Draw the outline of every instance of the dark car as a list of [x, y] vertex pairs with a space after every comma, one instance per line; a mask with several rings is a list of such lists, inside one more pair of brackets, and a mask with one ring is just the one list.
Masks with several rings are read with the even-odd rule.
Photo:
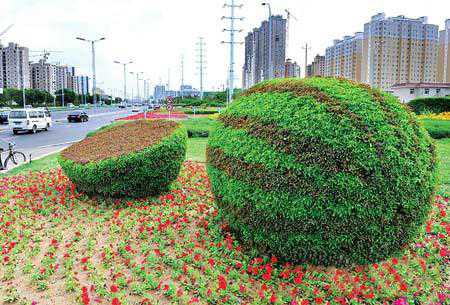
[[8, 119], [9, 113], [11, 111], [4, 111], [0, 112], [0, 124], [3, 124], [8, 123]]
[[77, 111], [70, 112], [67, 118], [68, 120], [68, 122], [87, 122], [89, 118], [87, 113], [84, 111], [79, 110]]

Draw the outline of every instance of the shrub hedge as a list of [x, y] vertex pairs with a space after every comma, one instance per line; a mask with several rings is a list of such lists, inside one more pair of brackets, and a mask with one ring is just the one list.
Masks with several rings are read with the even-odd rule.
[[64, 172], [80, 190], [88, 194], [97, 194], [108, 197], [133, 197], [138, 198], [158, 194], [167, 189], [171, 182], [177, 178], [183, 162], [185, 158], [187, 137], [185, 128], [173, 121], [163, 121], [159, 120], [149, 121], [139, 120], [107, 128], [66, 149], [60, 154], [59, 162]]
[[385, 258], [397, 250], [414, 236], [427, 216], [434, 193], [436, 161], [435, 148], [426, 131], [418, 124], [414, 115], [392, 95], [346, 80], [331, 78], [309, 78], [304, 80], [292, 79], [280, 79], [264, 82], [249, 89], [219, 116], [219, 125], [209, 138], [207, 150], [207, 168], [221, 217], [229, 224], [231, 230], [245, 243], [263, 253], [272, 254], [289, 261], [308, 261], [315, 264], [343, 265], [373, 261]]
[[184, 113], [187, 114], [191, 114], [189, 115], [196, 114], [202, 115], [204, 114], [208, 115], [209, 114], [213, 114], [218, 113], [218, 110], [201, 109], [197, 109], [195, 112], [192, 110], [185, 110]]
[[434, 98], [420, 98], [410, 101], [407, 105], [417, 114], [430, 113], [435, 113], [450, 112], [450, 97], [436, 97]]
[[422, 119], [420, 120], [427, 131], [432, 138], [437, 139], [450, 138], [450, 120], [442, 120], [426, 119]]

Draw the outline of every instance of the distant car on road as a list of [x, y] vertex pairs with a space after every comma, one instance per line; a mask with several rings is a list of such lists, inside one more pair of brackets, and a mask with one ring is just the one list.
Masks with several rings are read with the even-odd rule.
[[89, 116], [88, 115], [85, 111], [79, 110], [78, 110], [70, 113], [69, 113], [67, 118], [69, 123], [72, 122], [86, 122], [89, 120]]
[[0, 124], [5, 124], [5, 123], [7, 124], [8, 122], [8, 118], [10, 111], [11, 110], [4, 110], [0, 112]]
[[15, 109], [10, 112], [8, 118], [10, 128], [14, 134], [18, 134], [21, 131], [30, 131], [35, 134], [38, 130], [43, 130], [47, 131], [52, 125], [52, 122], [50, 114], [48, 110], [36, 108], [37, 109], [29, 108], [25, 108], [23, 109]]
[[132, 108], [132, 112], [140, 112], [140, 108], [135, 106]]

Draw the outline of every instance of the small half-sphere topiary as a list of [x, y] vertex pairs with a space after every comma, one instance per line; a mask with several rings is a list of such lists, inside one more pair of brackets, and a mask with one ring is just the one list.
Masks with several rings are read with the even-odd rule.
[[96, 194], [108, 197], [133, 197], [138, 198], [158, 194], [166, 190], [170, 184], [178, 177], [182, 164], [185, 158], [187, 135], [186, 129], [174, 121], [149, 121], [139, 120], [105, 129], [62, 151], [59, 158], [59, 162], [64, 172], [80, 190], [88, 194]]
[[369, 262], [385, 258], [398, 250], [414, 237], [429, 212], [434, 191], [436, 162], [435, 149], [427, 133], [417, 122], [415, 116], [392, 95], [347, 80], [332, 78], [310, 78], [306, 79], [281, 79], [264, 82], [249, 89], [219, 116], [220, 123], [208, 142], [207, 152], [208, 172], [221, 216], [243, 242], [265, 254], [272, 254], [289, 261], [305, 261], [320, 265], [344, 265]]

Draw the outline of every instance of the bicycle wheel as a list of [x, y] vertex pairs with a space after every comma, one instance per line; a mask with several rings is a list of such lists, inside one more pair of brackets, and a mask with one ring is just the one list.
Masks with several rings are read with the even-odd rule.
[[5, 166], [7, 169], [8, 165], [8, 162], [11, 161], [16, 165], [18, 164], [26, 161], [26, 155], [21, 152], [15, 151], [17, 152], [15, 152], [6, 158], [5, 162]]

